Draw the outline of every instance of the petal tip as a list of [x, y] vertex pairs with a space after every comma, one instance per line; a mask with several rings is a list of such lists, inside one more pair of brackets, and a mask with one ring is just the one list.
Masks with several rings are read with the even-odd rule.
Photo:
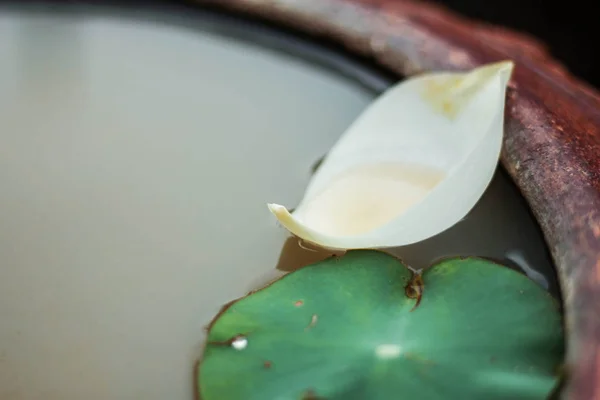
[[276, 215], [287, 212], [287, 210], [284, 206], [274, 203], [268, 203], [267, 205], [269, 209], [272, 213]]
[[512, 75], [513, 71], [515, 67], [515, 63], [510, 60], [504, 60], [506, 61], [501, 61], [494, 64], [493, 68], [498, 74], [501, 78], [504, 84], [508, 83]]
[[289, 230], [293, 221], [293, 217], [289, 211], [285, 206], [273, 203], [268, 203], [267, 205], [272, 214], [276, 217], [277, 220]]

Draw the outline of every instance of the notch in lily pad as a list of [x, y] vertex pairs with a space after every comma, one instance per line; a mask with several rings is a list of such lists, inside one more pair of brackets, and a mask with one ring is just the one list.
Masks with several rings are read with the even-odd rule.
[[[204, 400], [324, 399], [333, 400], [363, 399], [380, 400], [395, 399], [400, 392], [403, 398], [480, 400], [545, 399], [557, 382], [557, 371], [563, 359], [563, 332], [558, 303], [547, 292], [523, 275], [483, 259], [475, 258], [448, 259], [424, 271], [422, 277], [429, 290], [414, 311], [415, 299], [406, 295], [405, 288], [413, 276], [410, 270], [393, 256], [375, 250], [354, 250], [337, 259], [333, 258], [302, 268], [231, 304], [211, 324], [203, 357], [198, 369], [199, 395]], [[242, 334], [246, 345], [242, 348], [231, 345]]]
[[464, 218], [481, 197], [491, 181], [498, 163], [502, 145], [506, 88], [514, 66], [510, 60], [479, 67], [467, 72], [448, 72], [428, 73], [405, 80], [388, 89], [369, 106], [338, 140], [313, 176], [298, 207], [291, 211], [281, 204], [268, 204], [270, 210], [287, 230], [304, 241], [329, 249], [338, 250], [393, 247], [411, 244], [427, 239], [446, 230]]

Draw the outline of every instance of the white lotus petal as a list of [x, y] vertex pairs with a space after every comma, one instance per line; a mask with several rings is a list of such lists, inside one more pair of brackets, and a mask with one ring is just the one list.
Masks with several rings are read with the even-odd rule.
[[380, 248], [405, 245], [424, 240], [449, 228], [466, 216], [482, 195], [490, 182], [498, 163], [502, 141], [506, 87], [513, 68], [513, 62], [505, 61], [480, 67], [466, 73], [447, 72], [426, 74], [403, 81], [386, 91], [354, 122], [333, 147], [313, 177], [300, 204], [291, 215], [284, 206], [269, 203], [269, 208], [287, 230], [306, 241], [331, 249]]

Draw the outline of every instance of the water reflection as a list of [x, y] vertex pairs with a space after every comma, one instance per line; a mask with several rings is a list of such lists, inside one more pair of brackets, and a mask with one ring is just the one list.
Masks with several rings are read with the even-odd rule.
[[289, 272], [310, 264], [321, 261], [334, 255], [332, 252], [303, 244], [301, 242], [298, 238], [290, 237], [286, 241], [280, 254], [276, 269]]

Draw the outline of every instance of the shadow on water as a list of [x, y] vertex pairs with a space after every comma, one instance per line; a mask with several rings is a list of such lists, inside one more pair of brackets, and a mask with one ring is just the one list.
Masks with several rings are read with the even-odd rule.
[[341, 253], [337, 254], [327, 250], [314, 247], [304, 244], [298, 239], [294, 237], [289, 237], [284, 244], [276, 267], [277, 270], [288, 272], [294, 271], [304, 266], [321, 261], [336, 255], [341, 255]]

